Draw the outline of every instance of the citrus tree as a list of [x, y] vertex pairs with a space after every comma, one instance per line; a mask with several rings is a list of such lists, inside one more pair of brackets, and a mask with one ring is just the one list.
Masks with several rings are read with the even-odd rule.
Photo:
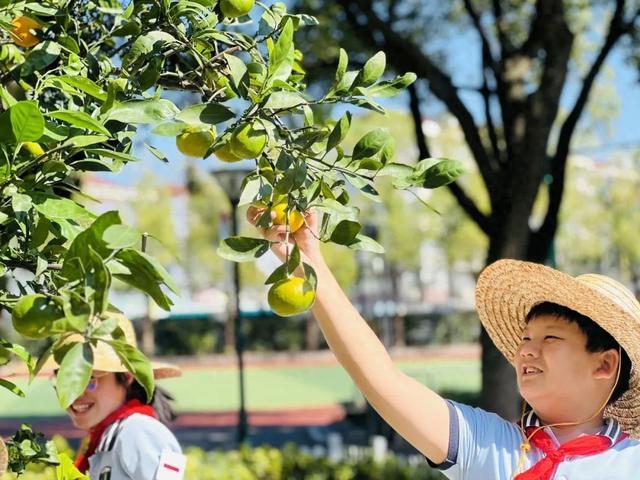
[[[330, 124], [314, 120], [314, 108], [339, 103], [385, 112], [375, 98], [397, 95], [414, 80], [412, 72], [393, 78], [384, 77], [385, 55], [379, 52], [355, 70], [348, 70], [348, 54], [342, 50], [334, 81], [325, 93], [314, 95], [307, 91], [302, 55], [294, 43], [294, 32], [317, 23], [310, 15], [289, 15], [283, 3], [254, 5], [254, 0], [60, 0], [24, 1], [0, 0], [0, 273], [5, 280], [0, 295], [0, 307], [11, 312], [14, 329], [26, 337], [48, 340], [48, 349], [36, 359], [19, 344], [3, 341], [1, 347], [25, 361], [33, 378], [52, 356], [59, 367], [56, 384], [61, 407], [66, 408], [84, 391], [92, 371], [92, 345], [107, 341], [150, 394], [154, 386], [149, 362], [138, 350], [127, 344], [117, 322], [117, 307], [108, 301], [111, 282], [116, 278], [149, 295], [163, 310], [171, 309], [171, 293], [179, 290], [162, 266], [139, 248], [141, 232], [123, 223], [115, 210], [97, 216], [76, 200], [83, 195], [77, 180], [83, 171], [119, 172], [127, 164], [138, 160], [131, 149], [138, 127], [151, 124], [153, 135], [174, 137], [179, 150], [193, 158], [214, 155], [222, 162], [253, 160], [256, 169], [245, 178], [241, 204], [255, 203], [264, 209], [259, 225], [285, 224], [291, 232], [305, 223], [303, 212], [313, 207], [324, 214], [321, 239], [357, 249], [382, 250], [377, 243], [361, 234], [357, 209], [349, 205], [349, 198], [356, 190], [376, 199], [375, 177], [392, 176], [396, 188], [434, 188], [448, 183], [461, 173], [458, 163], [443, 159], [426, 159], [414, 167], [394, 162], [395, 142], [388, 130], [377, 129], [364, 135], [349, 153], [340, 146], [353, 120], [350, 110]], [[313, 269], [304, 266], [304, 278], [293, 277], [301, 258], [295, 247], [284, 264], [266, 280], [274, 285], [270, 298], [282, 314], [294, 314], [312, 305], [315, 288]], [[271, 247], [267, 239], [238, 237], [223, 240], [218, 252], [225, 258], [237, 261], [255, 260]], [[166, 95], [171, 90], [194, 92], [202, 101], [181, 110]], [[168, 161], [160, 149], [145, 143], [146, 148], [161, 161]], [[301, 292], [304, 303], [292, 306], [290, 292]], [[19, 387], [2, 378], [0, 384], [20, 395]]]

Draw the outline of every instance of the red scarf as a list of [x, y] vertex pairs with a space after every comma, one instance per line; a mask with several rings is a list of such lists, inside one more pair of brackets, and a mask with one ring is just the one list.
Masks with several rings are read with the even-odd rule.
[[102, 436], [108, 427], [118, 420], [126, 418], [137, 413], [157, 418], [156, 413], [152, 406], [143, 403], [136, 399], [128, 401], [109, 415], [89, 431], [88, 446], [86, 450], [78, 453], [75, 463], [76, 467], [85, 474], [89, 468], [89, 459], [94, 453], [100, 442]]
[[[529, 469], [515, 477], [514, 480], [550, 480], [558, 466], [567, 456], [586, 456], [598, 454], [606, 450], [613, 444], [609, 437], [602, 435], [587, 435], [576, 438], [567, 442], [556, 448], [552, 439], [544, 430], [538, 429], [531, 439], [531, 443], [544, 452], [545, 456]], [[527, 428], [527, 435], [530, 435], [531, 428]], [[620, 440], [627, 436], [622, 433]]]

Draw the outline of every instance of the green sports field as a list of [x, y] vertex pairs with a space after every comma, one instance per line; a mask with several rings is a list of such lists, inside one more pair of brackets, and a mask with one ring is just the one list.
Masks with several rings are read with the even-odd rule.
[[[360, 400], [357, 389], [341, 367], [334, 365], [314, 366], [248, 367], [245, 371], [247, 409], [254, 410], [313, 407]], [[161, 385], [167, 388], [176, 398], [177, 410], [197, 412], [233, 410], [238, 407], [238, 374], [234, 368], [198, 368], [186, 370], [183, 377], [162, 381]], [[439, 391], [467, 393], [477, 391], [480, 387], [480, 363], [473, 360], [443, 360], [439, 359], [397, 363], [401, 369], [419, 381]], [[62, 414], [56, 399], [51, 381], [39, 378], [28, 387], [25, 382], [18, 382], [27, 392], [27, 398], [19, 398], [6, 391], [0, 391], [0, 417], [56, 416]]]

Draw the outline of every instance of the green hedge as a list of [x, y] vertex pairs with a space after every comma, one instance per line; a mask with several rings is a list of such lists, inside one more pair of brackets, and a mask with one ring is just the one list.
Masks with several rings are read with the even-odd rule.
[[[191, 480], [384, 480], [443, 480], [443, 476], [430, 468], [423, 462], [416, 466], [409, 465], [392, 455], [381, 462], [376, 462], [369, 457], [356, 460], [331, 463], [326, 457], [317, 457], [301, 452], [295, 445], [287, 445], [281, 450], [269, 447], [243, 448], [239, 450], [225, 452], [221, 451], [206, 452], [198, 448], [188, 448], [185, 453], [188, 457], [186, 479]], [[54, 469], [35, 466], [21, 476], [19, 480], [55, 480]], [[1, 480], [15, 479], [15, 476], [7, 474]], [[64, 442], [58, 439], [56, 443], [64, 449]]]

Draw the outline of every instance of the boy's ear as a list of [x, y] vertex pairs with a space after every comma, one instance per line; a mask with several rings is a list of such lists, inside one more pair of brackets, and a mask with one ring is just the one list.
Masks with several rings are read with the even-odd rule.
[[129, 372], [125, 372], [125, 375], [126, 385], [129, 386], [133, 383], [134, 379], [134, 375], [133, 374]]
[[599, 362], [593, 376], [598, 379], [608, 379], [616, 377], [620, 358], [619, 352], [615, 349], [610, 349], [602, 352], [598, 352], [598, 358]]

